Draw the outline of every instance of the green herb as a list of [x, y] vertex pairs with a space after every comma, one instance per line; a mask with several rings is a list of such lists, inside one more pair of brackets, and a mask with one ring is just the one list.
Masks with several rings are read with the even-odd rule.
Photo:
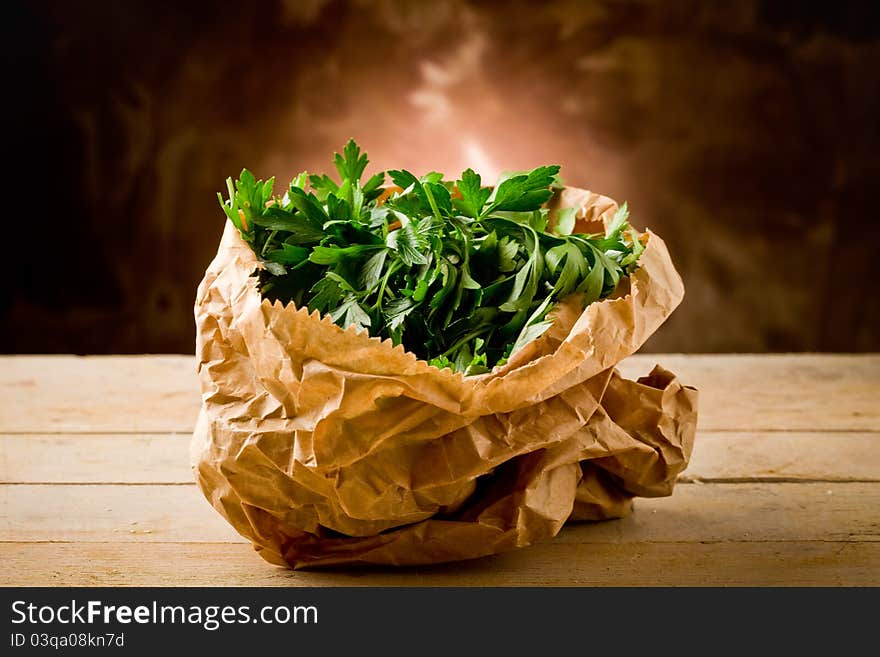
[[584, 305], [609, 295], [635, 268], [644, 248], [637, 232], [629, 226], [626, 203], [619, 208], [605, 235], [574, 234], [576, 211], [568, 207], [555, 211], [552, 221], [546, 204], [559, 184], [559, 166], [541, 166], [531, 171], [507, 175], [493, 187], [484, 187], [480, 176], [469, 168], [454, 182], [435, 172], [419, 177], [404, 169], [386, 172], [396, 187], [384, 189], [385, 172], [361, 181], [369, 159], [352, 139], [333, 160], [340, 179], [300, 172], [281, 195], [274, 194], [274, 179], [258, 180], [245, 168], [236, 181], [227, 180], [228, 200], [218, 195], [224, 211], [263, 264], [256, 274], [263, 297], [327, 314], [341, 327], [357, 326], [380, 338], [388, 338], [436, 366], [472, 374], [488, 372], [552, 325], [547, 316], [556, 301], [570, 294], [580, 294]]

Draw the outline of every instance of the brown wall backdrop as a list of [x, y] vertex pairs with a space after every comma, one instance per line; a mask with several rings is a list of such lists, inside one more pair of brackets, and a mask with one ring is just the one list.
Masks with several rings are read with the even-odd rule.
[[880, 4], [873, 2], [798, 3], [750, 0], [739, 2], [525, 2], [289, 1], [268, 3], [15, 2], [5, 6], [7, 141], [2, 292], [0, 296], [0, 344], [5, 352], [192, 352], [194, 336], [192, 306], [196, 286], [217, 245], [224, 219], [214, 195], [242, 166], [287, 180], [299, 170], [325, 171], [333, 151], [354, 136], [371, 155], [370, 169], [400, 167], [456, 173], [468, 165], [490, 174], [558, 162], [566, 182], [629, 201], [635, 225], [650, 227], [667, 241], [686, 283], [686, 301], [647, 347], [656, 351], [880, 351], [880, 320], [875, 261], [880, 232], [875, 198], [880, 180]]

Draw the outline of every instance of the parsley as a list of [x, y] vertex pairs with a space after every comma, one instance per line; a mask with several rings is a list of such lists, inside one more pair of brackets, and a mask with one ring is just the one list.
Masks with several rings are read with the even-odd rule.
[[552, 322], [546, 318], [556, 301], [572, 293], [581, 294], [585, 305], [613, 293], [620, 279], [633, 271], [644, 248], [637, 232], [629, 226], [627, 204], [620, 207], [604, 235], [574, 234], [576, 211], [570, 208], [555, 211], [553, 230], [548, 229], [549, 213], [545, 205], [559, 184], [559, 166], [542, 166], [527, 172], [509, 174], [492, 187], [483, 186], [480, 175], [467, 168], [455, 182], [434, 171], [419, 177], [404, 169], [386, 172], [395, 187], [385, 189], [386, 173], [380, 172], [361, 182], [369, 159], [352, 139], [333, 158], [339, 181], [325, 174], [299, 173], [280, 197], [274, 193], [274, 179], [258, 180], [245, 168], [237, 180], [227, 179], [228, 199], [218, 194], [222, 209], [263, 264], [256, 274], [263, 297], [327, 313], [341, 327], [355, 326], [402, 345], [434, 366], [474, 374], [487, 372], [546, 331]]

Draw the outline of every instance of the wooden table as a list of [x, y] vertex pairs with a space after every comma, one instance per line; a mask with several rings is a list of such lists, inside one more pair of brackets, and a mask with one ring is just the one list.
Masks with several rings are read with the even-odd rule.
[[622, 363], [625, 376], [639, 376], [659, 362], [701, 390], [699, 432], [691, 465], [671, 498], [637, 499], [635, 514], [623, 520], [567, 527], [552, 541], [499, 556], [462, 563], [420, 568], [295, 572], [268, 565], [212, 510], [192, 481], [187, 448], [200, 401], [193, 357], [178, 356], [112, 357], [0, 357], [0, 585], [826, 585], [880, 585], [880, 355], [736, 355], [722, 356], [638, 355]]

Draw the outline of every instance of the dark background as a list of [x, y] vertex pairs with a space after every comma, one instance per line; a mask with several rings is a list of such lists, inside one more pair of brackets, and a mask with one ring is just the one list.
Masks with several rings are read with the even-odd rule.
[[7, 168], [4, 205], [3, 285], [0, 289], [0, 338], [3, 352], [190, 352], [194, 349], [193, 301], [197, 284], [215, 250], [225, 220], [214, 195], [242, 166], [287, 180], [299, 170], [327, 171], [331, 153], [354, 136], [371, 155], [370, 169], [399, 167], [456, 173], [470, 165], [486, 174], [559, 162], [566, 182], [629, 201], [635, 225], [650, 227], [664, 238], [686, 283], [686, 301], [646, 347], [655, 351], [880, 351], [880, 310], [874, 262], [880, 231], [874, 194], [880, 181], [880, 2], [811, 3], [747, 0], [740, 2], [437, 2], [293, 0], [267, 3], [15, 2], [4, 4]]

